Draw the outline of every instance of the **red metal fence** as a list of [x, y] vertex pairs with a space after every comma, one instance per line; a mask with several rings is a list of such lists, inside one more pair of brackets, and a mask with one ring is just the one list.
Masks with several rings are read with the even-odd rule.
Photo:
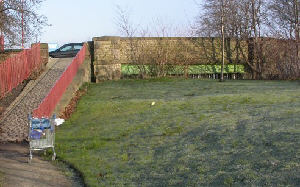
[[10, 92], [25, 80], [29, 78], [30, 75], [34, 72], [35, 72], [39, 71], [42, 66], [42, 63], [40, 51], [40, 44], [36, 44], [30, 49], [26, 49], [19, 53], [10, 57], [0, 64], [0, 98], [4, 97], [6, 94]]
[[77, 73], [78, 70], [80, 65], [84, 62], [86, 51], [86, 45], [83, 46], [83, 47], [77, 55], [73, 60], [72, 62], [63, 73], [61, 76], [56, 82], [54, 86], [46, 97], [38, 107], [38, 108], [33, 111], [33, 116], [38, 118], [45, 117], [50, 117], [55, 108], [57, 104], [60, 100], [67, 88], [70, 84]]

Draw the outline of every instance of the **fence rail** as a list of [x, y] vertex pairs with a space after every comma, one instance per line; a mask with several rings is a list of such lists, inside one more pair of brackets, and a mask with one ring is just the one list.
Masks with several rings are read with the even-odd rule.
[[39, 71], [42, 66], [42, 63], [40, 51], [40, 44], [36, 44], [30, 49], [26, 49], [17, 54], [10, 57], [0, 64], [0, 98], [4, 97], [6, 94], [10, 92], [26, 79], [28, 79], [31, 74], [35, 72]]
[[38, 107], [38, 108], [33, 111], [33, 116], [38, 118], [45, 117], [50, 117], [55, 108], [57, 104], [60, 100], [67, 88], [71, 83], [73, 79], [77, 73], [79, 67], [84, 61], [86, 53], [86, 45], [83, 46], [83, 47], [76, 56], [71, 63], [56, 82], [49, 93]]

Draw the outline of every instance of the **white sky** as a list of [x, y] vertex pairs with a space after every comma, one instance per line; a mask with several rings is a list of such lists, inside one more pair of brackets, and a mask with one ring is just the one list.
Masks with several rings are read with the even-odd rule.
[[202, 1], [200, 0], [46, 0], [41, 7], [41, 13], [45, 15], [48, 19], [48, 23], [53, 25], [45, 28], [40, 40], [47, 43], [57, 43], [60, 45], [64, 43], [75, 42], [81, 42], [91, 40], [94, 36], [115, 35], [121, 35], [115, 21], [117, 17], [116, 5], [120, 5], [124, 10], [130, 10], [130, 18], [132, 22], [137, 25], [147, 26], [153, 31], [160, 26], [154, 24], [158, 22], [154, 20], [160, 20], [162, 25], [176, 27], [180, 28], [181, 32], [187, 30], [190, 23], [192, 23], [199, 10], [195, 1]]

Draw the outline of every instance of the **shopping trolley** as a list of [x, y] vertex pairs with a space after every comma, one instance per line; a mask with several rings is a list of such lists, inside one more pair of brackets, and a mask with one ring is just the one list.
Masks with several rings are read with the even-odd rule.
[[31, 163], [32, 157], [33, 157], [32, 152], [38, 150], [42, 150], [46, 151], [46, 149], [51, 148], [52, 148], [53, 152], [52, 160], [55, 160], [56, 156], [55, 149], [54, 150], [55, 136], [55, 120], [56, 116], [54, 114], [52, 118], [34, 118], [30, 115], [28, 115], [29, 125], [28, 123], [29, 129], [29, 134], [28, 138], [29, 142], [29, 153], [30, 151], [28, 162]]

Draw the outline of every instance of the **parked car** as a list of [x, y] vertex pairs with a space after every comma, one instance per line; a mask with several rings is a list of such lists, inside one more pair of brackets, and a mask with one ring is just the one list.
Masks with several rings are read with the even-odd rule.
[[50, 52], [49, 55], [50, 57], [55, 58], [64, 58], [75, 57], [80, 50], [83, 46], [83, 43], [68, 43], [70, 44], [66, 44], [59, 48], [54, 51]]

